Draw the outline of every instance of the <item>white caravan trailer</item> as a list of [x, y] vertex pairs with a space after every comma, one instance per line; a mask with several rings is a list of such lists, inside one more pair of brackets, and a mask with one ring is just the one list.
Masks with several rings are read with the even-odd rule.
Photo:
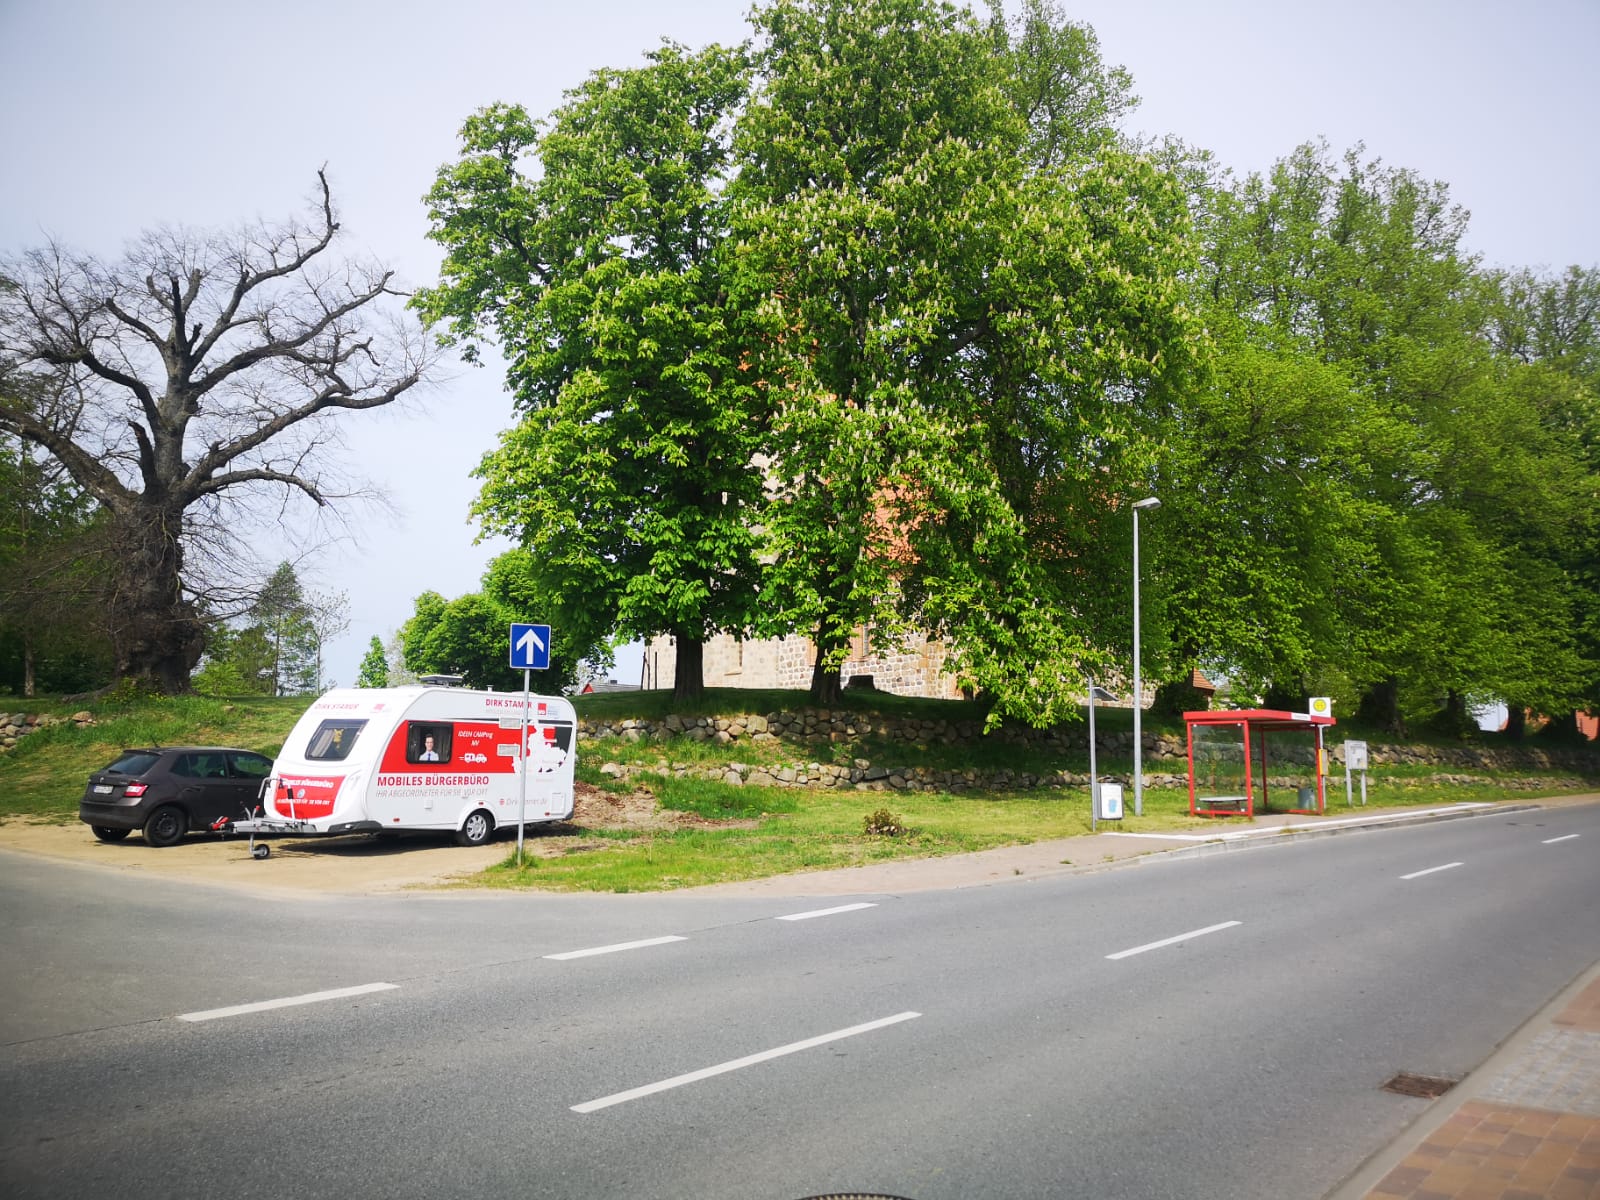
[[[496, 827], [516, 826], [522, 807], [522, 764], [527, 763], [525, 821], [543, 822], [567, 819], [573, 812], [577, 724], [573, 705], [559, 697], [533, 696], [527, 702], [527, 749], [520, 752], [525, 696], [448, 687], [414, 686], [384, 689], [334, 689], [314, 702], [293, 728], [263, 788], [263, 815], [229, 823], [221, 833], [337, 834], [399, 830], [452, 830], [464, 846], [486, 843]], [[267, 849], [252, 842], [252, 853], [265, 858]]]

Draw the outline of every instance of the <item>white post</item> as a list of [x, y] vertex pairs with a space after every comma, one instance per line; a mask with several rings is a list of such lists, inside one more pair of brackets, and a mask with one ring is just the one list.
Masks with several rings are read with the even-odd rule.
[[1139, 510], [1160, 507], [1160, 498], [1150, 497], [1133, 504], [1133, 541], [1132, 552], [1133, 574], [1133, 750], [1134, 775], [1133, 779], [1135, 816], [1142, 816], [1142, 692], [1140, 650], [1140, 579], [1139, 556]]
[[523, 866], [524, 844], [524, 828], [528, 767], [529, 763], [528, 742], [529, 717], [531, 704], [531, 671], [524, 668], [524, 703], [518, 756], [519, 772], [519, 798], [517, 848], [517, 862], [519, 869]]

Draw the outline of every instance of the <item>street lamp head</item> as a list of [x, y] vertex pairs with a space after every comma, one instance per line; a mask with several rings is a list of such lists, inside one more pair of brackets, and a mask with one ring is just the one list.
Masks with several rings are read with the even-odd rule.
[[1161, 504], [1160, 499], [1154, 496], [1133, 503], [1132, 508], [1136, 510], [1152, 509], [1159, 508]]

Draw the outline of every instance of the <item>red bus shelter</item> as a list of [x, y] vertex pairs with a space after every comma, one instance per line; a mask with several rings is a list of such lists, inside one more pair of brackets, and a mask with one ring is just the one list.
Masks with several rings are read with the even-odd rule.
[[[1320, 815], [1324, 812], [1326, 759], [1322, 731], [1335, 723], [1334, 717], [1265, 709], [1191, 711], [1184, 714], [1188, 744], [1190, 815], [1215, 816], [1254, 815], [1256, 809]], [[1292, 804], [1276, 808], [1270, 803], [1273, 790], [1291, 795]]]

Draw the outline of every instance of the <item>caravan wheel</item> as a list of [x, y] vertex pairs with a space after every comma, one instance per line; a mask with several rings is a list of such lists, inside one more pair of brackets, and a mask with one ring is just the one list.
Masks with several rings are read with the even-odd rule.
[[458, 844], [471, 847], [480, 846], [487, 844], [493, 832], [494, 822], [488, 811], [483, 809], [476, 809], [467, 816], [462, 827], [456, 834]]

